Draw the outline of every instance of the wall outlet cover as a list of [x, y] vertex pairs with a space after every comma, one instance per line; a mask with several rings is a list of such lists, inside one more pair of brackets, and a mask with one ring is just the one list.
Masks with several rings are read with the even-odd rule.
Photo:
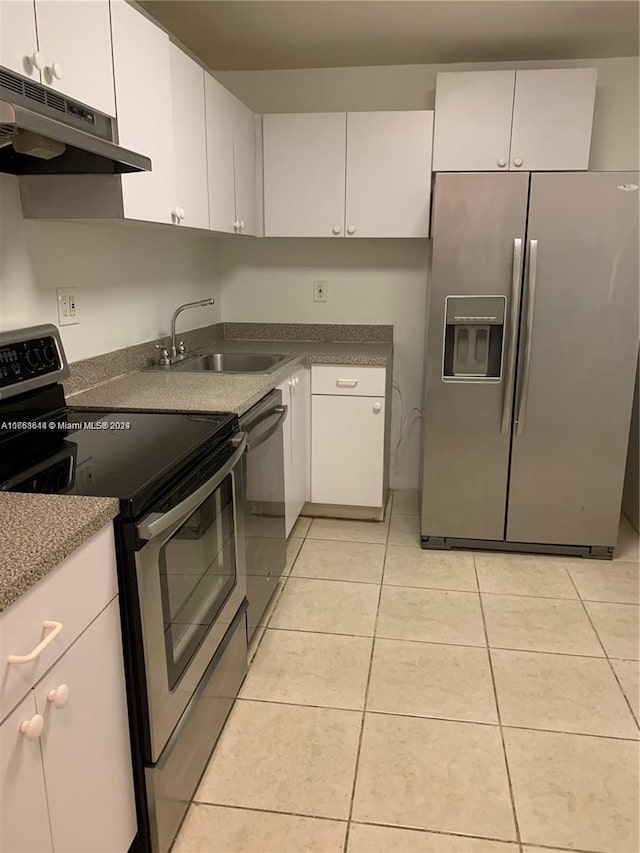
[[314, 302], [328, 302], [328, 280], [313, 280], [313, 286]]
[[78, 324], [80, 323], [79, 312], [77, 297], [77, 290], [74, 288], [57, 288], [58, 322], [60, 326]]

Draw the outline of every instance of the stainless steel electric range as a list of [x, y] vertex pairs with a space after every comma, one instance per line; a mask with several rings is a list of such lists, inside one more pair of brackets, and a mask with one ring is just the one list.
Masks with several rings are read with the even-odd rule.
[[235, 415], [217, 414], [204, 416], [121, 412], [98, 413], [75, 412], [67, 406], [61, 382], [69, 372], [58, 330], [49, 325], [0, 333], [0, 489], [6, 491], [114, 497], [120, 499], [120, 513], [115, 523], [121, 609], [139, 827], [134, 849], [164, 853], [172, 843], [245, 674], [247, 657], [245, 540], [244, 529], [244, 458], [247, 442]]

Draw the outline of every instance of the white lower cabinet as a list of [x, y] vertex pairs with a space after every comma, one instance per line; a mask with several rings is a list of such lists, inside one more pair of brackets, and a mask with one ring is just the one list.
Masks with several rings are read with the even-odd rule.
[[33, 720], [37, 714], [34, 695], [31, 691], [0, 726], [0, 850], [4, 853], [50, 853], [52, 846], [44, 778], [42, 770], [41, 746], [38, 738], [30, 739], [19, 730], [23, 722]]
[[383, 499], [384, 465], [385, 397], [334, 396], [313, 394], [312, 399], [312, 444], [311, 499], [313, 503], [369, 507], [381, 507]]
[[[0, 852], [10, 853], [127, 853], [137, 831], [118, 595], [116, 586], [113, 531], [111, 524], [87, 542], [0, 616], [0, 656], [5, 664], [3, 681], [12, 684], [3, 696], [6, 716], [0, 726]], [[32, 661], [8, 660], [15, 654], [25, 655], [33, 650], [37, 652]], [[74, 615], [86, 618], [82, 629], [78, 630]], [[87, 593], [90, 578], [97, 593]], [[79, 574], [88, 580], [86, 589], [79, 580]]]
[[[44, 717], [44, 728], [41, 738], [43, 763], [54, 851], [77, 853], [127, 851], [136, 831], [136, 821], [120, 627], [119, 605], [116, 597], [53, 667], [34, 689], [37, 711]], [[59, 708], [53, 699], [63, 703], [67, 686], [69, 699]]]
[[305, 503], [309, 500], [310, 448], [310, 372], [308, 368], [299, 368], [278, 387], [282, 394], [283, 405], [288, 405], [288, 416], [284, 423], [283, 432], [285, 487], [285, 509], [286, 535], [289, 535]]

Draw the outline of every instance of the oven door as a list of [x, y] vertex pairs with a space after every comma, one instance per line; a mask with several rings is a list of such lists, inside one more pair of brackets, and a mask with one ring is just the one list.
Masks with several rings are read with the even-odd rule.
[[[155, 763], [188, 704], [246, 595], [243, 458], [247, 445], [247, 436], [241, 432], [231, 439], [233, 449], [223, 449], [223, 460], [209, 479], [165, 512], [151, 512], [136, 525], [137, 537], [147, 543], [135, 554], [136, 573], [142, 629], [151, 754], [146, 756], [148, 762]], [[179, 484], [172, 494], [179, 493], [186, 487]]]

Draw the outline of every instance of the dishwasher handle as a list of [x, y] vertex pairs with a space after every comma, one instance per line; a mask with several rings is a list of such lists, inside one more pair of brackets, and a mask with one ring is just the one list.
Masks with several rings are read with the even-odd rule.
[[242, 425], [244, 429], [249, 432], [261, 423], [276, 414], [280, 416], [272, 426], [253, 441], [248, 441], [247, 448], [249, 453], [264, 443], [274, 435], [280, 428], [287, 416], [288, 410], [288, 405], [277, 405], [262, 414], [249, 424]]

